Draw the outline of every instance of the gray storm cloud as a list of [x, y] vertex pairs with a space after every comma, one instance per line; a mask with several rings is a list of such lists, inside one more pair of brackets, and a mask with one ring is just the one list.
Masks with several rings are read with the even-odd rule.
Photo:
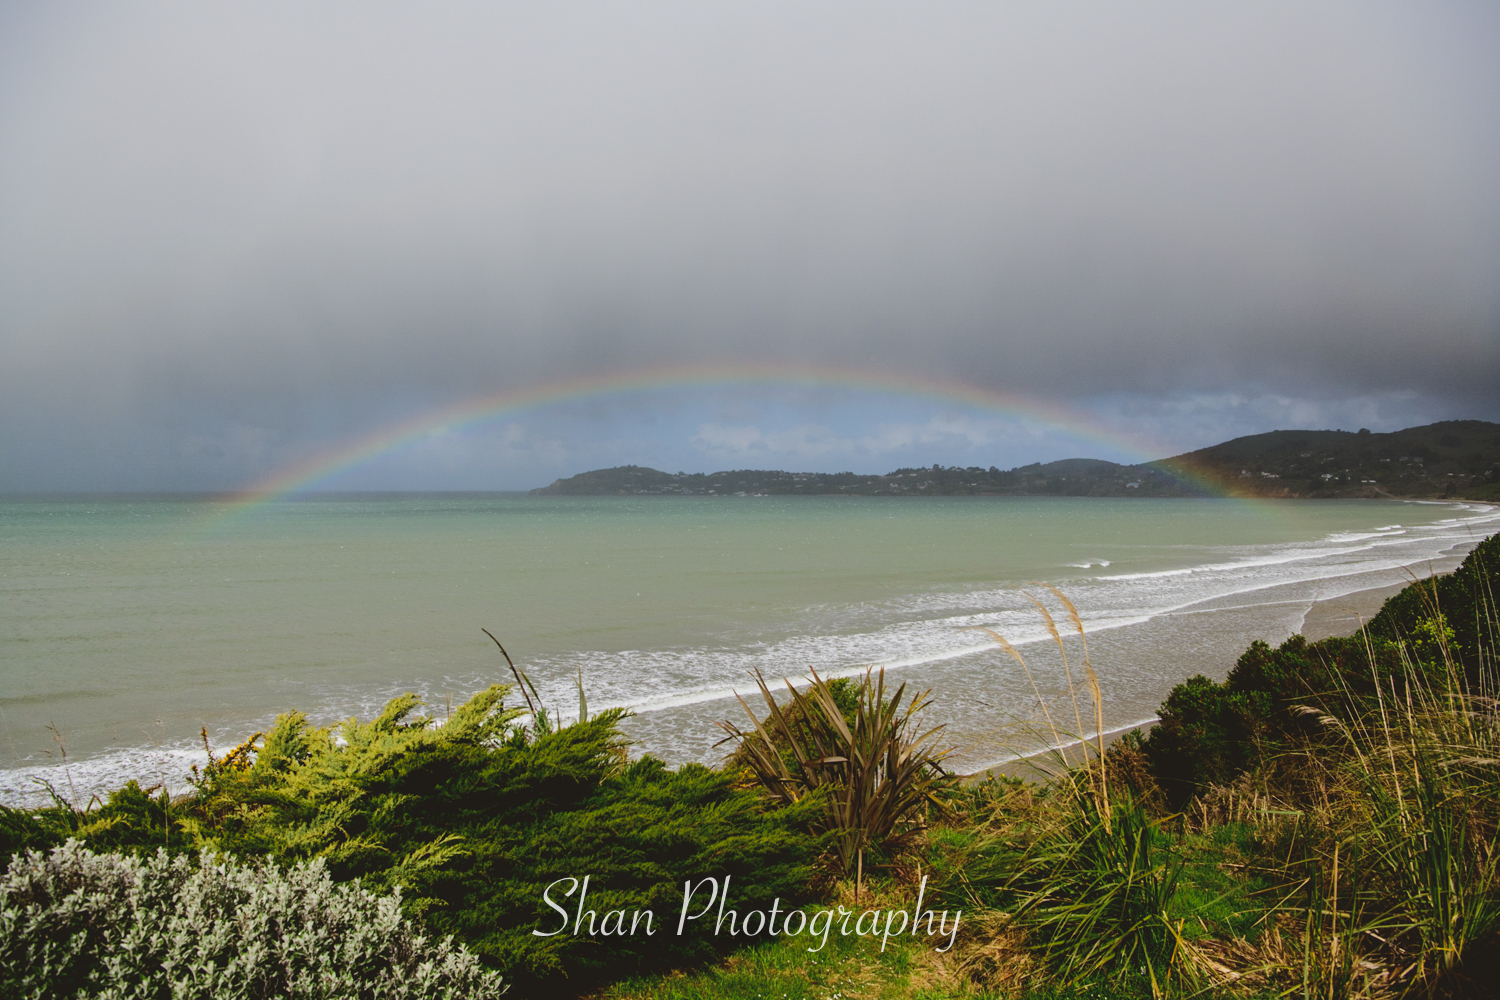
[[387, 416], [533, 381], [671, 361], [756, 359], [906, 370], [1071, 399], [1106, 393], [1276, 391], [1333, 397], [1399, 392], [1493, 418], [1500, 375], [1500, 16], [1484, 5], [1280, 4], [915, 4], [95, 5], [0, 8], [0, 487], [24, 488], [51, 468], [130, 452], [146, 478], [222, 452], [273, 460], [302, 436], [337, 438]]

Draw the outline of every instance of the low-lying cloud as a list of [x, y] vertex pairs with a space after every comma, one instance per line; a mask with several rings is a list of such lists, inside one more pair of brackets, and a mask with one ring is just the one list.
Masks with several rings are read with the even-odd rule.
[[[1145, 428], [1159, 439], [1207, 444], [1226, 430], [1399, 412], [1415, 422], [1449, 416], [1500, 417], [1500, 124], [1500, 16], [1492, 6], [1325, 2], [1192, 5], [779, 4], [447, 5], [440, 11], [388, 4], [13, 5], [0, 12], [0, 488], [239, 486], [281, 465], [474, 396], [585, 375], [686, 362], [771, 361], [912, 374], [1031, 394]], [[706, 457], [739, 451], [821, 458], [961, 438], [970, 433], [813, 419], [780, 426], [729, 420], [670, 445]], [[582, 454], [561, 428], [525, 424], [526, 439], [483, 452], [498, 466], [533, 448], [560, 462]], [[668, 447], [644, 422], [630, 427], [643, 454]]]

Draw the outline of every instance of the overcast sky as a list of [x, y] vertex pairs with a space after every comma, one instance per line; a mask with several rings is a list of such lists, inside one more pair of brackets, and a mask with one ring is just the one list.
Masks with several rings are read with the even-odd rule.
[[771, 386], [631, 393], [517, 413], [445, 434], [352, 471], [329, 485], [398, 488], [524, 488], [594, 466], [633, 463], [702, 470], [738, 466], [884, 471], [902, 463], [1009, 465], [1081, 454], [1133, 460], [1283, 426], [1394, 428], [1454, 417], [1500, 418], [1500, 15], [1496, 4], [1256, 3], [534, 3], [0, 3], [0, 490], [237, 488], [405, 421], [508, 389], [683, 362], [819, 365], [917, 376], [1030, 395], [1119, 433], [1112, 443], [981, 408], [893, 394]]

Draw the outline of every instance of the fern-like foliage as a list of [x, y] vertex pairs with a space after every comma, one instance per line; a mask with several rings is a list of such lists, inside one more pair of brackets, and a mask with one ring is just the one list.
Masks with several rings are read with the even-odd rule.
[[[544, 996], [566, 979], [569, 989], [660, 966], [677, 967], [712, 958], [745, 940], [713, 935], [712, 922], [674, 934], [685, 880], [730, 876], [740, 910], [803, 903], [821, 891], [815, 861], [823, 848], [810, 806], [774, 806], [722, 773], [694, 764], [674, 769], [651, 757], [629, 761], [620, 708], [595, 712], [570, 726], [522, 725], [500, 685], [479, 693], [441, 722], [421, 715], [416, 697], [397, 698], [371, 721], [316, 728], [299, 712], [281, 716], [256, 748], [209, 761], [190, 796], [174, 800], [130, 785], [93, 810], [0, 814], [0, 831], [20, 847], [77, 835], [89, 847], [146, 853], [157, 851], [272, 858], [281, 867], [317, 861], [332, 878], [388, 894], [400, 888], [402, 911], [436, 933], [452, 934], [519, 988]], [[589, 877], [587, 911], [652, 909], [655, 935], [611, 936], [566, 933], [540, 938], [532, 930], [557, 926], [558, 915], [543, 903], [542, 891], [556, 880]]]

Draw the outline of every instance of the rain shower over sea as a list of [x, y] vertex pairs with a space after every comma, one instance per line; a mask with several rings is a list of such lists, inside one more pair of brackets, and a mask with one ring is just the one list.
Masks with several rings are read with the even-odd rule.
[[1039, 702], [1021, 669], [974, 625], [998, 630], [1026, 654], [1045, 700], [1065, 690], [1061, 663], [1022, 587], [1051, 600], [1042, 583], [1061, 588], [1082, 612], [1111, 730], [1148, 720], [1169, 688], [1195, 672], [1221, 678], [1250, 640], [1280, 641], [1299, 629], [1310, 604], [1452, 567], [1475, 542], [1500, 528], [1500, 509], [1477, 504], [1382, 501], [1259, 501], [1197, 499], [721, 497], [568, 498], [497, 494], [312, 495], [245, 508], [185, 497], [0, 499], [0, 801], [13, 805], [46, 800], [45, 782], [78, 799], [134, 779], [177, 786], [202, 755], [201, 727], [217, 749], [234, 744], [293, 708], [320, 724], [373, 713], [398, 693], [417, 691], [435, 714], [510, 672], [481, 627], [495, 633], [536, 682], [547, 705], [565, 719], [576, 713], [579, 670], [591, 707], [629, 706], [636, 749], [673, 761], [719, 761], [717, 721], [741, 714], [732, 692], [754, 692], [753, 669], [771, 678], [854, 674], [873, 664], [935, 696], [932, 721], [946, 723], [959, 770], [977, 769], [1018, 749]]

